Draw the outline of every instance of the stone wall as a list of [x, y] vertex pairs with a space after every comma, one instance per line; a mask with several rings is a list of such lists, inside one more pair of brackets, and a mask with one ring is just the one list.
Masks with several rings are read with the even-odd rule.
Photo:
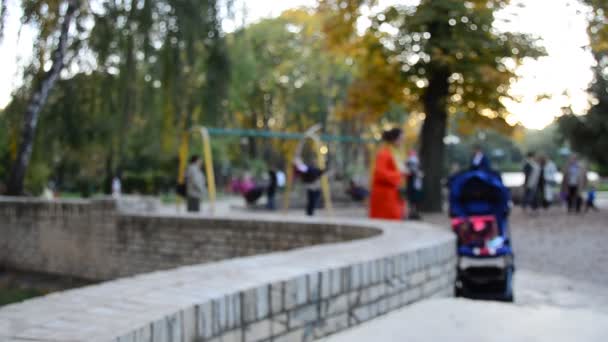
[[74, 201], [58, 201], [24, 200], [5, 198], [0, 203], [0, 236], [6, 237], [0, 240], [0, 265], [12, 269], [58, 274], [93, 280], [106, 280], [164, 269], [286, 250], [319, 244], [346, 241], [377, 235], [380, 231], [362, 227], [354, 228], [337, 225], [292, 223], [286, 226], [280, 222], [263, 222], [240, 219], [217, 219], [197, 217], [157, 217], [149, 215], [125, 215], [117, 213], [114, 200]]
[[[31, 267], [42, 267], [59, 272], [87, 272], [98, 277], [142, 272], [150, 268], [173, 268], [123, 278], [73, 290], [53, 294], [0, 308], [0, 341], [15, 342], [19, 341], [196, 342], [232, 342], [311, 341], [362, 323], [403, 306], [434, 296], [452, 296], [455, 276], [455, 241], [451, 233], [422, 223], [335, 219], [324, 221], [312, 219], [257, 215], [246, 219], [236, 218], [150, 217], [117, 215], [110, 202], [57, 204], [41, 203], [29, 206], [13, 202], [0, 204], [0, 217], [11, 219], [0, 221], [0, 234], [15, 234], [8, 243], [2, 238], [2, 261], [18, 262], [16, 255], [27, 257], [20, 249], [45, 252], [27, 260]], [[174, 268], [178, 265], [227, 256], [246, 255], [271, 250], [276, 252]], [[215, 247], [202, 254], [192, 253], [199, 243]], [[76, 266], [80, 262], [105, 269], [105, 273]], [[54, 239], [53, 246], [68, 245], [67, 251], [49, 247], [46, 238]], [[62, 212], [75, 220], [58, 218]]]
[[20, 270], [57, 274], [93, 280], [109, 279], [113, 272], [113, 266], [108, 261], [108, 250], [112, 243], [112, 235], [116, 235], [116, 211], [114, 202], [101, 200], [92, 202], [79, 200], [69, 201], [49, 201], [29, 199], [1, 198], [0, 203], [0, 241], [0, 266]]
[[179, 342], [184, 341], [211, 342], [269, 342], [312, 341], [363, 323], [381, 315], [429, 297], [452, 297], [455, 274], [454, 257], [446, 246], [441, 249], [434, 248], [371, 261], [346, 267], [303, 275], [284, 281], [273, 283], [231, 294], [173, 313], [117, 338], [114, 342], [129, 341], [138, 342], [161, 341]]

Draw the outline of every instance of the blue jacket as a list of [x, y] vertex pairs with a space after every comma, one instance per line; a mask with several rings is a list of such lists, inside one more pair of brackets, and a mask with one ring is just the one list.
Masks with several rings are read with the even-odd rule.
[[475, 156], [471, 159], [470, 168], [472, 170], [491, 170], [490, 162], [486, 155], [482, 153], [482, 156], [480, 160], [476, 163], [475, 162]]

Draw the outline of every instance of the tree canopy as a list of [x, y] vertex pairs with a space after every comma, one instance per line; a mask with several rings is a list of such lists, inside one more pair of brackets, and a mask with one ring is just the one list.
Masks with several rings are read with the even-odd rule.
[[[360, 7], [369, 3], [362, 1], [351, 1], [345, 6], [329, 1], [324, 2], [326, 8], [340, 8], [335, 16], [328, 18], [327, 30], [333, 33], [330, 40], [350, 46], [370, 46], [366, 37], [373, 37], [381, 48], [385, 63], [398, 72], [399, 82], [386, 82], [392, 90], [386, 98], [392, 98], [393, 93], [411, 111], [425, 114], [420, 137], [422, 163], [425, 174], [426, 208], [430, 210], [441, 210], [441, 178], [444, 155], [443, 140], [447, 132], [448, 115], [459, 113], [462, 121], [468, 121], [471, 126], [490, 126], [507, 132], [510, 128], [504, 120], [508, 114], [502, 101], [510, 97], [509, 88], [516, 78], [515, 68], [526, 58], [535, 58], [544, 53], [535, 38], [524, 34], [499, 31], [495, 26], [497, 11], [507, 5], [510, 1], [460, 1], [456, 0], [442, 1], [422, 0], [417, 6], [393, 6], [373, 17], [371, 26], [361, 40], [354, 38], [355, 17], [361, 13]], [[385, 74], [379, 72], [372, 72], [373, 77], [380, 77]], [[341, 20], [343, 24], [335, 24], [335, 20]], [[376, 85], [368, 79], [367, 84]]]
[[591, 44], [590, 49], [596, 61], [594, 68], [594, 79], [589, 89], [589, 93], [593, 96], [592, 106], [586, 115], [579, 116], [567, 111], [564, 116], [559, 119], [559, 126], [562, 133], [570, 142], [574, 150], [579, 152], [601, 165], [605, 173], [608, 168], [608, 157], [605, 152], [608, 148], [608, 24], [608, 3], [600, 0], [583, 0], [591, 8], [589, 21], [588, 32]]

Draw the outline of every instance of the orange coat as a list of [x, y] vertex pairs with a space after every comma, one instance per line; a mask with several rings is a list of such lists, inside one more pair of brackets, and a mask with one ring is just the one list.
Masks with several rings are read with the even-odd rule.
[[369, 214], [370, 218], [398, 220], [403, 220], [405, 213], [405, 202], [402, 198], [400, 192], [400, 187], [403, 183], [404, 177], [397, 166], [396, 161], [389, 147], [381, 148], [376, 157], [375, 167], [372, 182], [372, 186], [370, 198], [370, 210]]

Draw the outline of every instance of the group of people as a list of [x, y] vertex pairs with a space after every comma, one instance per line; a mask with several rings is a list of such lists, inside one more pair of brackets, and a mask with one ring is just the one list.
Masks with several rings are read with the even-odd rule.
[[555, 201], [555, 189], [558, 184], [557, 176], [558, 170], [554, 162], [542, 155], [536, 156], [534, 152], [529, 152], [526, 157], [523, 169], [524, 179], [524, 189], [522, 203], [522, 207], [524, 211], [530, 210], [536, 210], [540, 207], [547, 208]]
[[267, 172], [265, 177], [260, 182], [256, 182], [250, 172], [245, 172], [241, 177], [232, 179], [230, 183], [230, 192], [242, 195], [246, 203], [250, 206], [255, 204], [265, 194], [267, 199], [265, 207], [269, 210], [276, 210], [276, 195], [279, 190], [285, 186], [286, 181], [286, 177], [284, 172], [273, 167], [271, 167]]
[[559, 184], [557, 177], [558, 170], [554, 162], [543, 156], [537, 156], [531, 151], [527, 156], [523, 170], [525, 176], [524, 187], [524, 195], [522, 206], [525, 211], [529, 209], [535, 210], [540, 207], [548, 208], [552, 203], [562, 201], [566, 203], [568, 212], [580, 212], [584, 209], [585, 211], [592, 210], [597, 210], [595, 203], [595, 188], [589, 185], [587, 174], [587, 169], [584, 164], [579, 161], [576, 155], [572, 155], [564, 167], [562, 171], [563, 176], [558, 198], [556, 190]]
[[[229, 186], [232, 193], [238, 194], [242, 195], [248, 205], [253, 205], [262, 197], [266, 194], [266, 208], [272, 210], [276, 210], [276, 195], [280, 188], [284, 187], [286, 182], [286, 177], [284, 172], [273, 167], [269, 169], [265, 178], [262, 182], [256, 182], [251, 173], [246, 172], [238, 178], [232, 179]], [[202, 171], [202, 161], [199, 155], [191, 156], [186, 172], [185, 179], [185, 188], [179, 192], [187, 198], [187, 212], [199, 212], [201, 204], [207, 193], [205, 177]]]
[[[398, 220], [408, 219], [421, 219], [418, 208], [423, 196], [423, 174], [417, 154], [414, 150], [405, 158], [401, 152], [403, 133], [401, 129], [395, 128], [384, 132], [382, 137], [383, 143], [376, 156], [372, 178], [371, 191], [352, 183], [347, 191], [354, 200], [363, 200], [369, 195], [369, 218]], [[569, 212], [596, 210], [595, 201], [595, 188], [588, 187], [587, 170], [574, 154], [562, 170], [561, 190], [557, 191], [559, 185], [558, 176], [558, 169], [554, 162], [544, 156], [531, 152], [527, 154], [523, 169], [524, 179], [522, 207], [525, 211], [546, 208], [560, 200], [565, 202]], [[246, 174], [241, 178], [230, 183], [232, 191], [243, 195], [248, 203], [254, 203], [265, 193], [267, 197], [266, 209], [274, 210], [277, 190], [285, 185], [286, 177], [284, 173], [272, 167], [268, 172], [267, 178], [262, 185], [256, 185], [250, 174]], [[306, 189], [306, 215], [313, 216], [321, 198], [321, 178], [328, 171], [311, 164], [307, 164], [302, 161], [300, 150], [296, 155], [293, 166], [295, 173]], [[206, 195], [205, 179], [201, 169], [201, 158], [193, 155], [186, 173], [187, 211], [199, 211], [201, 199]], [[475, 146], [469, 169], [490, 169], [490, 162], [483, 152], [481, 146]]]
[[[562, 170], [563, 177], [561, 181], [561, 187], [558, 178], [558, 169], [554, 162], [542, 155], [536, 156], [533, 151], [527, 154], [523, 169], [524, 177], [524, 194], [522, 204], [524, 211], [530, 210], [535, 211], [540, 207], [547, 208], [551, 205], [557, 202], [565, 202], [568, 212], [578, 212], [591, 210], [597, 210], [595, 203], [595, 188], [589, 185], [587, 174], [587, 170], [584, 164], [579, 161], [576, 155], [572, 155]], [[561, 189], [557, 192], [558, 187]]]

